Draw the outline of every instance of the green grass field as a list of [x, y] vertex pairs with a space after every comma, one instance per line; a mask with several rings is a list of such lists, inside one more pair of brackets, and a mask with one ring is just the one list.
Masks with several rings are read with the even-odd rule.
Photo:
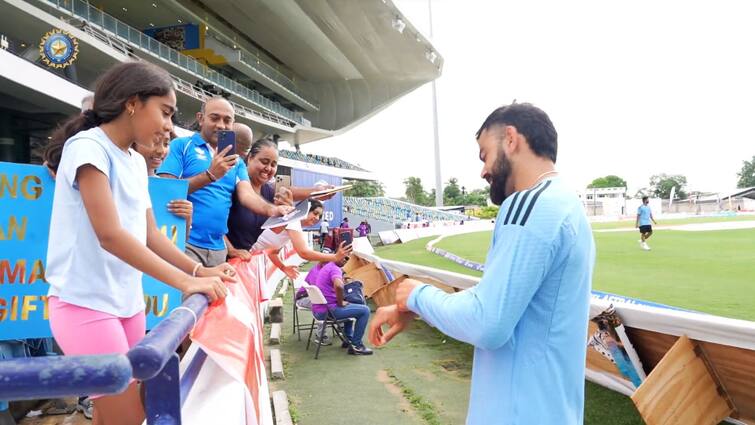
[[[693, 232], [658, 229], [648, 242], [653, 249], [647, 253], [638, 247], [639, 234], [635, 232], [594, 232], [597, 251], [593, 288], [599, 290], [727, 317], [755, 321], [755, 285], [752, 278], [753, 265], [755, 261], [755, 229]], [[377, 248], [377, 255], [390, 259], [405, 261], [477, 276], [481, 275], [426, 251], [424, 247], [431, 237], [395, 246]], [[445, 238], [436, 246], [473, 261], [484, 262], [490, 239], [490, 232], [479, 232]]]

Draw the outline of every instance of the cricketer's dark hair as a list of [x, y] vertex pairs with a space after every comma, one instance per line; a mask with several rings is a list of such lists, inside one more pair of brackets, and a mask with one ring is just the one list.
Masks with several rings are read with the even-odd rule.
[[484, 131], [496, 126], [514, 126], [519, 133], [523, 135], [531, 149], [536, 155], [549, 159], [555, 163], [557, 158], [558, 145], [557, 140], [557, 133], [549, 117], [545, 112], [531, 104], [525, 103], [516, 103], [500, 107], [493, 111], [485, 120], [475, 136], [477, 140]]

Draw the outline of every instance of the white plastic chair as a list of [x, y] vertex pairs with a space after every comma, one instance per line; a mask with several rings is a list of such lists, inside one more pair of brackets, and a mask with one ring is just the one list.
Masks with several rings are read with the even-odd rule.
[[[298, 340], [301, 341], [301, 331], [311, 330], [311, 325], [302, 324], [299, 315], [299, 311], [311, 311], [311, 309], [309, 308], [299, 306], [297, 302], [296, 296], [298, 292], [299, 288], [308, 285], [305, 281], [303, 277], [301, 277], [294, 282], [294, 290], [292, 291], [292, 295], [294, 307], [292, 310], [293, 320], [293, 334], [297, 334]], [[297, 282], [302, 284], [298, 287], [295, 286]]]
[[[342, 334], [340, 326], [344, 323], [354, 319], [348, 318], [339, 320], [334, 317], [329, 307], [324, 320], [317, 319], [313, 313], [313, 317], [306, 348], [308, 351], [312, 338], [313, 331], [317, 323], [323, 322], [324, 324], [321, 331], [316, 340], [317, 347], [315, 355], [315, 359], [318, 359], [320, 349], [325, 333], [329, 326], [342, 342], [349, 342], [349, 340]], [[327, 302], [319, 287], [306, 284], [303, 284], [313, 306], [318, 305], [325, 305], [327, 308]]]

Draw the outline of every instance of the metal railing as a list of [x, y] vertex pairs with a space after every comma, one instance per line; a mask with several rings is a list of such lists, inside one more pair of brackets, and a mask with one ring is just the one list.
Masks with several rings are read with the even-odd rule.
[[181, 425], [180, 410], [206, 358], [206, 354], [199, 350], [187, 368], [183, 376], [179, 376], [179, 358], [175, 351], [209, 305], [205, 295], [196, 294], [189, 297], [165, 319], [161, 322], [139, 343], [126, 354], [79, 356], [63, 356], [24, 358], [0, 361], [0, 400], [24, 400], [120, 393], [127, 388], [131, 379], [143, 380], [146, 389], [145, 410], [148, 424]]
[[435, 210], [430, 208], [388, 198], [382, 197], [364, 198], [343, 196], [344, 207], [349, 209], [352, 213], [384, 221], [395, 223], [400, 223], [414, 219], [416, 214], [419, 213], [421, 219], [431, 221], [459, 221], [468, 219], [465, 215]]
[[[250, 53], [246, 53], [244, 50], [239, 50], [239, 61], [255, 70], [265, 77], [281, 86], [281, 88], [288, 90], [293, 95], [297, 97], [302, 102], [314, 109], [319, 111], [319, 106], [314, 102], [307, 99], [299, 92], [293, 81], [289, 79], [279, 71]], [[262, 71], [267, 69], [267, 73]]]
[[[262, 119], [278, 124], [294, 128], [296, 123], [278, 115], [263, 111], [257, 111], [229, 100], [232, 105], [236, 114], [252, 120], [256, 117]], [[171, 77], [174, 81], [176, 90], [177, 90], [204, 103], [215, 95], [202, 89], [198, 88], [186, 81], [176, 76], [171, 74]]]
[[[272, 113], [254, 110], [243, 105], [230, 101], [236, 114], [251, 120], [258, 119], [263, 119], [271, 122], [277, 124], [292, 128], [296, 126], [296, 123]], [[171, 77], [174, 81], [176, 90], [181, 92], [198, 100], [203, 103], [214, 96], [214, 94], [198, 88], [186, 81], [176, 76], [171, 74]], [[66, 75], [62, 73], [53, 73], [50, 68], [34, 61], [33, 62], [17, 52], [8, 50], [6, 51], [32, 64], [72, 83], [84, 89], [88, 89]], [[118, 45], [112, 47], [118, 48]]]
[[42, 0], [75, 18], [83, 20], [89, 25], [95, 26], [122, 41], [149, 54], [178, 66], [204, 80], [246, 99], [259, 107], [282, 116], [298, 123], [302, 123], [302, 117], [289, 109], [263, 96], [258, 92], [247, 87], [209, 68], [193, 58], [183, 54], [104, 12], [82, 0]]
[[132, 367], [127, 357], [122, 355], [61, 356], [21, 358], [0, 361], [0, 399], [9, 401], [42, 399], [95, 394], [113, 394], [125, 391], [132, 376]]

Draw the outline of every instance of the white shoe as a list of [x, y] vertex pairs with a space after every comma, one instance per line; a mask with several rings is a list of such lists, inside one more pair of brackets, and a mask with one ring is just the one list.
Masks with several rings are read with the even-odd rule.
[[646, 244], [648, 243], [642, 243], [642, 249], [648, 251], [652, 249]]

